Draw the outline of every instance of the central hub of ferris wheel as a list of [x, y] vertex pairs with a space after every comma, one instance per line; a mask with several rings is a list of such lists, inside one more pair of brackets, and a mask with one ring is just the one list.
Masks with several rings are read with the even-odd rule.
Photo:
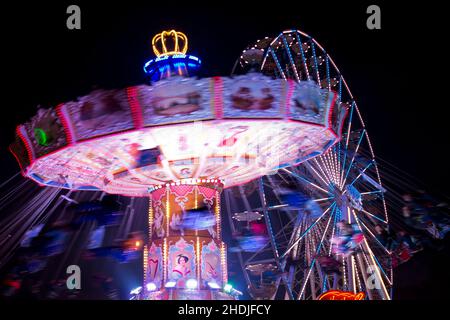
[[345, 208], [352, 208], [356, 210], [362, 210], [362, 197], [360, 193], [352, 184], [346, 185], [342, 188], [334, 183], [330, 183], [330, 194], [332, 194], [333, 198], [336, 202], [337, 207], [342, 209], [340, 210], [346, 213], [347, 209]]

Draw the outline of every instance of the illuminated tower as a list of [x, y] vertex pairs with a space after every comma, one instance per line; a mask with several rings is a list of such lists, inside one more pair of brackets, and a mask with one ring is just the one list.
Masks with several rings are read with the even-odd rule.
[[[230, 297], [221, 291], [227, 281], [226, 247], [221, 238], [220, 194], [223, 186], [221, 182], [215, 179], [191, 179], [180, 183], [167, 184], [150, 190], [149, 209], [149, 243], [144, 250], [144, 284], [143, 288], [146, 292], [146, 297], [150, 299], [170, 299], [183, 300], [198, 299], [207, 300], [230, 299]], [[190, 210], [202, 207], [203, 218], [209, 214], [210, 218], [206, 220], [207, 224], [202, 230], [202, 224], [197, 224], [195, 228], [191, 228], [183, 222], [191, 220], [189, 216], [197, 213]]]
[[[230, 299], [232, 297], [222, 291], [227, 282], [226, 247], [221, 238], [220, 194], [223, 188], [222, 182], [217, 179], [198, 178], [157, 186], [149, 189], [149, 243], [144, 249], [144, 275], [143, 298], [148, 299], [166, 299], [185, 300], [196, 299], [209, 300]], [[201, 61], [196, 57], [186, 54], [188, 43], [187, 37], [183, 33], [172, 30], [162, 32], [153, 38], [152, 45], [156, 57], [145, 64], [144, 69], [152, 82], [173, 77], [187, 77], [195, 75], [200, 66]], [[202, 214], [202, 221], [195, 221], [194, 214]], [[185, 222], [192, 221], [191, 225]]]
[[195, 76], [201, 65], [201, 60], [194, 56], [186, 54], [188, 46], [188, 40], [185, 34], [174, 30], [169, 31], [164, 31], [154, 36], [152, 40], [152, 48], [156, 58], [149, 60], [144, 66], [144, 70], [150, 80], [154, 82], [166, 78], [173, 76]]

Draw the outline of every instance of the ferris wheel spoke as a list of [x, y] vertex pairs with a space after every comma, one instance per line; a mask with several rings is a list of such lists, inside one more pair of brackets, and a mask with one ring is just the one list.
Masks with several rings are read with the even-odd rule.
[[269, 48], [269, 51], [277, 66], [279, 72], [283, 79], [286, 80], [286, 76], [284, 72], [276, 55], [272, 49], [273, 48]]
[[365, 224], [360, 220], [359, 221], [361, 224], [367, 231], [376, 242], [377, 243], [381, 246], [386, 253], [391, 254], [391, 253], [377, 238]]
[[[268, 248], [269, 243], [266, 243], [263, 248], [254, 253], [248, 258], [246, 259], [245, 264], [249, 264], [251, 260], [255, 258], [256, 256], [262, 252], [267, 250]], [[294, 218], [293, 218], [285, 225], [284, 225], [282, 229], [277, 232], [274, 236], [276, 238], [280, 236], [287, 228], [289, 228], [296, 219]]]
[[320, 251], [329, 227], [331, 220], [332, 219], [334, 214], [334, 209], [332, 213], [331, 213], [329, 218], [324, 232], [319, 244], [318, 245], [313, 258], [307, 275], [305, 281], [299, 296], [300, 298], [303, 296], [305, 288], [312, 271], [316, 261], [316, 257], [318, 253], [319, 254]]
[[368, 169], [374, 164], [374, 160], [370, 160], [372, 161], [367, 165], [366, 166], [363, 170], [360, 170], [360, 172], [357, 177], [353, 179], [353, 181], [348, 185], [352, 186], [362, 175], [363, 177], [363, 175], [367, 169]]
[[[381, 200], [383, 205], [383, 209], [386, 222], [387, 224], [389, 220], [387, 212], [386, 204], [384, 196], [384, 193], [381, 193]], [[378, 185], [382, 188], [380, 189], [384, 190], [382, 184], [381, 180], [380, 175], [377, 164], [375, 162], [375, 170], [377, 177]], [[369, 146], [370, 144], [370, 140], [368, 140], [369, 142]], [[372, 153], [373, 155], [373, 152]]]
[[384, 191], [382, 190], [378, 190], [377, 188], [377, 190], [365, 192], [361, 192], [361, 195], [367, 195], [379, 193], [384, 193]]
[[363, 221], [361, 221], [353, 210], [351, 210], [356, 222], [361, 230], [362, 230], [361, 226], [362, 224], [367, 231], [372, 237], [383, 249], [387, 254], [391, 254], [391, 253], [378, 239], [373, 233], [366, 225]]
[[307, 80], [310, 80], [310, 76], [306, 59], [301, 40], [300, 36], [298, 32], [295, 32], [295, 37], [296, 35], [298, 46], [299, 44], [299, 49], [301, 54], [302, 60], [306, 74], [307, 78]]
[[317, 82], [319, 85], [320, 87], [320, 76], [319, 71], [317, 58], [316, 54], [315, 45], [313, 41], [311, 43], [311, 48], [313, 56], [315, 69], [316, 71], [316, 78]]
[[324, 52], [326, 57], [326, 71], [327, 77], [328, 91], [331, 91], [331, 81], [330, 72], [329, 61], [330, 59], [327, 53], [326, 55], [326, 52]]
[[385, 278], [387, 282], [391, 285], [392, 285], [391, 281], [390, 280], [390, 276], [389, 278], [383, 267], [376, 256], [376, 255], [373, 254], [373, 258], [374, 258], [378, 266]]
[[[350, 109], [350, 113], [348, 123], [346, 138], [346, 140], [343, 152], [344, 153], [344, 157], [342, 163], [341, 172], [341, 176], [340, 180], [342, 181], [345, 168], [345, 164], [347, 159], [347, 154], [349, 141], [351, 128], [353, 116], [354, 105], [352, 102], [352, 105]], [[341, 76], [340, 85], [340, 89], [338, 90], [341, 90], [342, 84], [342, 78]], [[339, 141], [339, 145], [341, 145], [341, 141]]]
[[291, 52], [290, 47], [287, 42], [287, 40], [284, 34], [283, 33], [282, 38], [283, 42], [287, 53], [292, 67], [294, 72], [295, 78], [298, 81], [300, 81], [299, 75], [294, 61]]
[[[372, 263], [370, 263], [366, 258], [367, 265], [372, 267], [372, 268], [378, 276], [381, 287], [380, 289], [383, 293], [385, 297], [389, 300], [391, 299], [389, 293], [388, 293], [384, 282], [382, 278], [382, 274], [384, 275], [387, 281], [391, 286], [392, 284], [389, 278], [382, 267], [369, 245], [366, 238], [364, 237], [362, 245], [361, 243], [360, 245], [363, 253], [366, 252], [368, 253], [369, 257], [372, 261]], [[353, 213], [355, 220], [361, 228], [360, 223], [360, 221], [354, 212]], [[371, 235], [376, 239], [374, 235], [370, 232]], [[386, 250], [387, 250], [382, 244], [381, 246]], [[365, 225], [363, 226], [368, 229]], [[390, 254], [388, 250], [387, 252]], [[379, 271], [381, 270], [382, 273]]]
[[330, 197], [326, 198], [314, 199], [311, 201], [318, 202], [322, 202], [328, 200], [334, 199], [334, 197]]
[[280, 258], [284, 258], [303, 238], [304, 237], [309, 233], [314, 226], [316, 226], [319, 221], [325, 216], [327, 212], [335, 206], [336, 206], [336, 202], [333, 202], [324, 212], [320, 217], [316, 219], [316, 221], [307, 228], [289, 247], [286, 251], [286, 252], [281, 255]]
[[318, 168], [322, 175], [321, 177], [319, 173], [311, 166], [313, 165], [308, 164], [310, 169], [314, 171], [314, 173], [320, 177], [324, 184], [325, 185], [329, 185], [331, 182], [331, 178], [328, 172], [326, 173], [324, 172], [328, 171], [328, 168], [323, 164], [321, 165], [316, 158], [314, 158], [312, 159]]
[[339, 181], [338, 177], [339, 175], [339, 171], [337, 162], [336, 151], [336, 145], [334, 145], [332, 149], [324, 155], [325, 159], [327, 159], [327, 161], [331, 170], [331, 171], [333, 178], [333, 183], [337, 185]]
[[[339, 216], [338, 212], [337, 211], [334, 217], [334, 220], [332, 229], [332, 233], [330, 239], [333, 239], [335, 231], [337, 228], [337, 224]], [[328, 256], [331, 256], [333, 245], [334, 244], [330, 241], [329, 251], [328, 252]], [[336, 210], [338, 210], [337, 208]]]
[[330, 194], [330, 192], [324, 189], [310, 181], [303, 177], [297, 174], [292, 172], [285, 168], [281, 169], [283, 170], [290, 174], [299, 180], [303, 181], [309, 185], [310, 185], [326, 193], [326, 194]]
[[334, 180], [334, 183], [337, 185], [339, 182], [339, 176], [340, 174], [339, 169], [339, 165], [337, 161], [337, 157], [336, 152], [334, 147], [334, 150], [331, 151], [333, 152], [329, 152], [328, 155], [330, 163], [331, 163]]
[[349, 164], [344, 178], [341, 184], [341, 188], [344, 186], [346, 182], [350, 171], [353, 165], [354, 160], [360, 146], [363, 138], [365, 134], [365, 129], [363, 129], [360, 136], [358, 143], [354, 152], [352, 156], [352, 158]]
[[318, 162], [320, 161], [324, 169], [324, 170], [327, 174], [329, 183], [334, 182], [335, 178], [334, 169], [328, 156], [327, 157], [328, 151], [327, 153], [319, 157], [316, 157], [319, 159], [313, 158]]
[[387, 222], [389, 221], [384, 220], [381, 218], [371, 213], [364, 209], [360, 210], [365, 213], [367, 215], [385, 224], [389, 223]]
[[[376, 257], [371, 250], [367, 243], [366, 241], [365, 244], [367, 246], [367, 250], [363, 247], [363, 244], [359, 244], [366, 262], [366, 265], [371, 267], [371, 269], [374, 269], [379, 272], [381, 271], [380, 275], [383, 275], [385, 280], [386, 280], [389, 285], [392, 285], [392, 282], [382, 266]], [[384, 283], [381, 277], [380, 276], [380, 280], [382, 283], [384, 288], [385, 288]], [[369, 256], [370, 258], [374, 263], [370, 263], [368, 258], [367, 255]], [[366, 255], [366, 250], [367, 252], [367, 254]]]
[[351, 127], [352, 129], [353, 113], [355, 108], [355, 104], [353, 101], [351, 107], [350, 112], [350, 114], [348, 122], [347, 133], [345, 146], [346, 152], [348, 147], [350, 137]]

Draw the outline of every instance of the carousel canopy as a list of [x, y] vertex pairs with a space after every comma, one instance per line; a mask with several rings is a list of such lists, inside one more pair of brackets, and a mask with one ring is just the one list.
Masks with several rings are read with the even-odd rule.
[[54, 109], [41, 110], [28, 123], [18, 126], [16, 140], [10, 149], [18, 160], [25, 175], [41, 184], [79, 190], [102, 190], [109, 193], [139, 196], [147, 195], [149, 188], [164, 184], [190, 181], [194, 183], [199, 179], [220, 179], [226, 187], [236, 185], [270, 173], [281, 167], [295, 165], [322, 153], [339, 139], [343, 116], [333, 113], [336, 97], [335, 92], [322, 89], [312, 82], [301, 82], [274, 80], [257, 73], [251, 73], [233, 78], [217, 77], [201, 79], [174, 77], [160, 81], [150, 86], [143, 85], [120, 90], [98, 90], [75, 101], [60, 104]]

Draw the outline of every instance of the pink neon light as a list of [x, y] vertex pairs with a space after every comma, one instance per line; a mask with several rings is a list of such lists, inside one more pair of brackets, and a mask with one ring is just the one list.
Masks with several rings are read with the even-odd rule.
[[131, 111], [134, 125], [136, 129], [139, 129], [143, 127], [143, 118], [142, 111], [138, 98], [138, 87], [129, 87], [126, 89], [127, 93], [128, 101]]

